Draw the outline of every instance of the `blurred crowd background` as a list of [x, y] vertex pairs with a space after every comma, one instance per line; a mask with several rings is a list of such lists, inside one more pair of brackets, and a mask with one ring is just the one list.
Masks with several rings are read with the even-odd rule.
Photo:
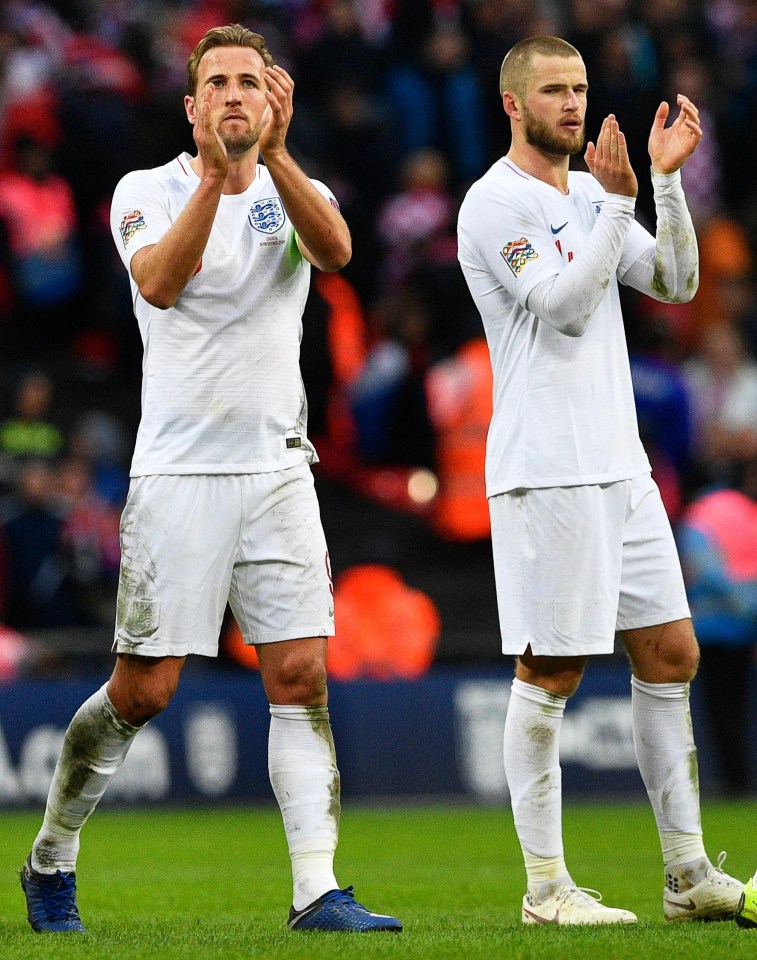
[[[741, 710], [757, 638], [757, 315], [754, 254], [757, 240], [757, 2], [750, 0], [106, 0], [0, 0], [0, 624], [0, 671], [59, 669], [108, 652], [118, 575], [118, 526], [139, 410], [141, 347], [126, 276], [110, 237], [108, 217], [111, 192], [124, 172], [163, 164], [194, 145], [183, 108], [188, 53], [209, 27], [237, 21], [259, 32], [297, 83], [289, 148], [308, 173], [332, 186], [354, 236], [354, 260], [340, 275], [315, 274], [306, 311], [302, 364], [310, 405], [310, 431], [321, 457], [317, 478], [336, 581], [339, 649], [332, 666], [338, 675], [416, 675], [434, 662], [480, 662], [500, 656], [482, 465], [491, 406], [491, 375], [482, 328], [456, 263], [456, 209], [469, 185], [508, 149], [509, 133], [497, 89], [501, 59], [514, 42], [536, 33], [558, 34], [577, 45], [587, 63], [589, 81], [588, 138], [612, 110], [625, 131], [640, 184], [637, 217], [654, 230], [646, 141], [656, 105], [682, 91], [699, 105], [705, 137], [682, 175], [701, 250], [701, 287], [693, 304], [666, 306], [624, 291], [624, 307], [641, 431], [682, 550], [704, 661], [702, 676], [714, 703], [735, 684], [745, 691], [731, 698]], [[225, 656], [244, 660], [231, 623], [224, 637]]]

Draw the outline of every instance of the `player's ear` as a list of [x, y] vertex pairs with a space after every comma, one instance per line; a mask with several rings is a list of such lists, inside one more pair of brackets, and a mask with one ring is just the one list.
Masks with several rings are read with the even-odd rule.
[[505, 90], [502, 96], [503, 106], [506, 114], [510, 117], [517, 120], [521, 119], [521, 109], [518, 99], [513, 92]]
[[184, 98], [184, 104], [186, 113], [190, 124], [194, 124], [196, 121], [196, 103], [194, 97], [187, 95]]

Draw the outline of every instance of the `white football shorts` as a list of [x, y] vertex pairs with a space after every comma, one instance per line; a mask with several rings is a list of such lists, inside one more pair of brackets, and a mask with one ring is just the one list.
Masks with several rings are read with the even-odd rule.
[[219, 634], [228, 600], [246, 643], [264, 643], [334, 634], [333, 592], [328, 554], [310, 467], [305, 463], [276, 472], [239, 475], [152, 475], [132, 479], [121, 521], [121, 565], [113, 651], [149, 656], [217, 655]]
[[572, 656], [612, 653], [616, 631], [666, 623], [690, 616], [680, 564], [671, 528], [656, 484], [648, 474], [633, 479], [600, 485], [514, 490], [489, 499], [495, 572], [503, 653], [518, 655], [529, 646], [535, 655]]

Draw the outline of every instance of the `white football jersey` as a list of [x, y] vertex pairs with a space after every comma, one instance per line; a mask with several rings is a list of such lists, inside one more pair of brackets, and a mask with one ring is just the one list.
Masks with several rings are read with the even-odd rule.
[[[170, 228], [200, 184], [186, 153], [161, 167], [129, 173], [117, 185], [111, 205], [111, 228], [116, 246], [130, 276], [133, 304], [144, 347], [141, 417], [130, 475], [268, 472], [318, 458], [307, 438], [307, 404], [299, 367], [302, 315], [310, 284], [310, 265], [299, 252], [295, 232], [267, 168], [259, 164], [254, 181], [241, 195], [222, 195], [201, 263], [172, 308], [161, 310], [144, 301], [130, 272], [131, 257], [143, 247], [157, 243]], [[322, 184], [312, 180], [318, 190], [335, 205], [332, 193]]]
[[460, 210], [458, 229], [459, 260], [474, 301], [480, 311], [491, 354], [494, 377], [494, 410], [487, 443], [487, 493], [490, 497], [513, 489], [607, 483], [648, 473], [651, 468], [639, 437], [617, 282], [638, 258], [655, 248], [655, 239], [635, 221], [631, 223], [617, 270], [582, 336], [567, 336], [529, 311], [529, 296], [536, 287], [556, 276], [580, 255], [609, 195], [589, 173], [570, 172], [568, 195], [522, 171], [506, 157], [501, 159], [469, 190]]

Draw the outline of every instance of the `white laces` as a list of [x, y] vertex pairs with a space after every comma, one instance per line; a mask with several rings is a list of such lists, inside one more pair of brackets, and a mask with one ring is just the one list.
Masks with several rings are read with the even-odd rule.
[[566, 899], [575, 895], [575, 894], [579, 894], [582, 899], [589, 899], [593, 901], [600, 902], [602, 901], [602, 894], [597, 890], [590, 888], [576, 886], [571, 888], [565, 895]]

